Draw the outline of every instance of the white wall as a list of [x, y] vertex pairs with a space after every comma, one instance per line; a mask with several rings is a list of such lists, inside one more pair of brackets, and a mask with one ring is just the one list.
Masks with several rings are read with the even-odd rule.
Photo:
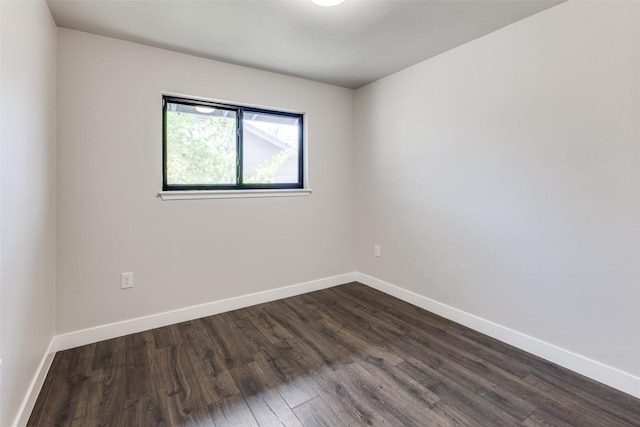
[[[58, 33], [58, 244], [57, 334], [317, 279], [353, 271], [353, 96], [350, 90], [231, 65], [61, 28]], [[309, 169], [312, 195], [308, 197], [163, 201], [155, 196], [161, 188], [161, 91], [307, 112]], [[133, 271], [135, 288], [127, 291], [120, 290], [120, 272]]]
[[1, 199], [0, 210], [1, 242], [0, 273], [1, 295], [0, 318], [2, 342], [2, 396], [0, 425], [9, 426], [14, 420], [53, 336], [54, 327], [55, 285], [55, 180], [56, 29], [45, 2], [15, 2], [1, 1], [1, 109], [2, 115], [0, 165]]
[[[356, 97], [357, 232], [356, 245], [356, 270], [634, 375], [640, 375], [640, 2], [576, 2], [572, 0], [357, 90]], [[382, 244], [382, 257], [373, 257], [373, 243]]]

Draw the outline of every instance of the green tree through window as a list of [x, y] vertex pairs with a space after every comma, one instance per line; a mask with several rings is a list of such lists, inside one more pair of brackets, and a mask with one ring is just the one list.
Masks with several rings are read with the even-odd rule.
[[235, 167], [237, 159], [237, 154], [235, 138], [236, 130], [236, 117], [229, 118], [225, 117], [200, 115], [180, 112], [168, 111], [167, 116], [167, 181], [171, 183], [193, 185], [210, 183], [221, 184], [235, 184], [236, 177]]

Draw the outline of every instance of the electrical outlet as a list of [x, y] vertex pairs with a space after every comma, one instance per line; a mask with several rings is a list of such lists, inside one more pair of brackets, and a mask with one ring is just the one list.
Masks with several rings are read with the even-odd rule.
[[376, 257], [380, 257], [381, 255], [381, 246], [377, 244], [375, 244], [374, 247], [374, 254]]
[[127, 272], [121, 274], [121, 289], [128, 289], [133, 288], [133, 272]]

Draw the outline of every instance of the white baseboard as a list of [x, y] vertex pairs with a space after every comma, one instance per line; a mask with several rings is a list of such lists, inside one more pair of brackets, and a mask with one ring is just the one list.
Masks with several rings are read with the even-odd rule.
[[44, 356], [43, 357], [25, 395], [12, 426], [15, 427], [22, 427], [26, 426], [39, 394], [41, 390], [54, 357], [55, 351], [54, 353], [53, 348], [55, 336], [51, 341]]
[[356, 281], [494, 338], [634, 396], [640, 399], [640, 378], [612, 367], [479, 317], [362, 273], [353, 272], [293, 285], [175, 310], [55, 336], [52, 340], [33, 379], [12, 427], [24, 427], [27, 422], [52, 362], [55, 352], [96, 342], [229, 311], [327, 288]]
[[466, 312], [389, 283], [361, 273], [355, 273], [356, 281], [455, 322], [499, 340], [561, 366], [636, 397], [640, 399], [640, 378], [631, 374], [580, 355], [554, 345]]
[[355, 273], [347, 273], [339, 275], [298, 284], [212, 302], [156, 314], [104, 325], [64, 334], [54, 337], [53, 351], [59, 351], [147, 330], [183, 322], [272, 301], [348, 283], [355, 280]]

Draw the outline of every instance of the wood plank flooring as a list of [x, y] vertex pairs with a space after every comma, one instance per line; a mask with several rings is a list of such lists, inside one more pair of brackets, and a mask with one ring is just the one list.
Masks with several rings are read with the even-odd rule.
[[57, 353], [29, 422], [28, 426], [355, 426], [359, 425], [424, 426], [640, 426], [640, 400], [600, 384], [360, 284], [354, 283], [72, 349]]

